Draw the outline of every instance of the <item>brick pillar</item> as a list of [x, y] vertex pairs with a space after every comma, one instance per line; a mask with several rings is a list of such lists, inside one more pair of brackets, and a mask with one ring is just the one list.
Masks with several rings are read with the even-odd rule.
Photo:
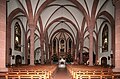
[[112, 70], [115, 72], [120, 72], [120, 0], [114, 0], [115, 2], [115, 68]]
[[90, 41], [89, 42], [89, 66], [93, 66], [93, 33], [90, 29], [89, 38]]
[[31, 23], [30, 28], [30, 65], [34, 65], [34, 31], [35, 29], [33, 25]]
[[7, 71], [6, 64], [6, 0], [0, 0], [0, 11], [1, 9], [0, 16], [0, 72], [2, 72]]

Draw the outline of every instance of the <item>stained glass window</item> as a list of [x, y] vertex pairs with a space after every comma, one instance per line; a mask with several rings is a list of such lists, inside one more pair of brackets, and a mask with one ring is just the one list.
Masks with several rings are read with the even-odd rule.
[[108, 51], [108, 30], [109, 32], [108, 28], [107, 24], [106, 24], [103, 29], [102, 34], [102, 51], [104, 52]]
[[14, 32], [14, 49], [18, 51], [21, 51], [21, 45], [20, 47], [21, 43], [21, 31], [20, 26], [18, 22], [15, 23]]

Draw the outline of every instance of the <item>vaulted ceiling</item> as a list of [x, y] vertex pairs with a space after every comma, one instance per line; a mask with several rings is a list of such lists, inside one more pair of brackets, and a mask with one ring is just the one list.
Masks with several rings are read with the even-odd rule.
[[41, 35], [41, 33], [47, 33], [48, 38], [51, 38], [53, 35], [54, 34], [58, 32], [62, 32], [59, 30], [61, 30], [66, 34], [70, 34], [74, 39], [75, 40], [81, 35], [83, 35], [85, 39], [89, 34], [88, 29], [88, 25], [90, 18], [94, 18], [95, 20], [94, 32], [94, 36], [96, 39], [96, 35], [101, 27], [103, 23], [107, 22], [109, 24], [113, 24], [114, 12], [114, 7], [112, 3], [112, 0], [9, 0], [7, 3], [7, 10], [8, 20], [11, 24], [16, 20], [18, 20], [23, 27], [22, 29], [25, 31], [26, 34], [27, 32], [29, 37], [29, 24], [33, 23], [36, 27], [36, 32], [35, 30], [36, 36], [40, 37]]

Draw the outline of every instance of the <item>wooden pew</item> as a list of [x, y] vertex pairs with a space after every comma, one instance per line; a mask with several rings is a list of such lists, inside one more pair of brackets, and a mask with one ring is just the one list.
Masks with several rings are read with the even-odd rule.
[[114, 79], [114, 75], [113, 74], [112, 69], [99, 67], [100, 66], [97, 67], [93, 66], [95, 67], [86, 66], [72, 65], [67, 65], [67, 68], [73, 79], [103, 79], [107, 78], [110, 79]]
[[8, 74], [7, 72], [5, 77], [7, 78], [5, 79], [11, 79], [9, 78], [14, 79], [16, 78], [19, 79], [23, 78], [24, 79], [50, 79], [50, 78], [52, 75], [56, 70], [57, 66], [55, 65], [44, 65], [40, 66], [27, 66], [19, 67], [9, 68]]

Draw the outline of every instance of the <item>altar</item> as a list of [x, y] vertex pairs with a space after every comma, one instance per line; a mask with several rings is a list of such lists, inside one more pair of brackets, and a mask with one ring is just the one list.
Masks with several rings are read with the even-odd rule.
[[61, 68], [65, 68], [66, 66], [66, 60], [64, 58], [60, 58], [58, 63], [58, 67]]

